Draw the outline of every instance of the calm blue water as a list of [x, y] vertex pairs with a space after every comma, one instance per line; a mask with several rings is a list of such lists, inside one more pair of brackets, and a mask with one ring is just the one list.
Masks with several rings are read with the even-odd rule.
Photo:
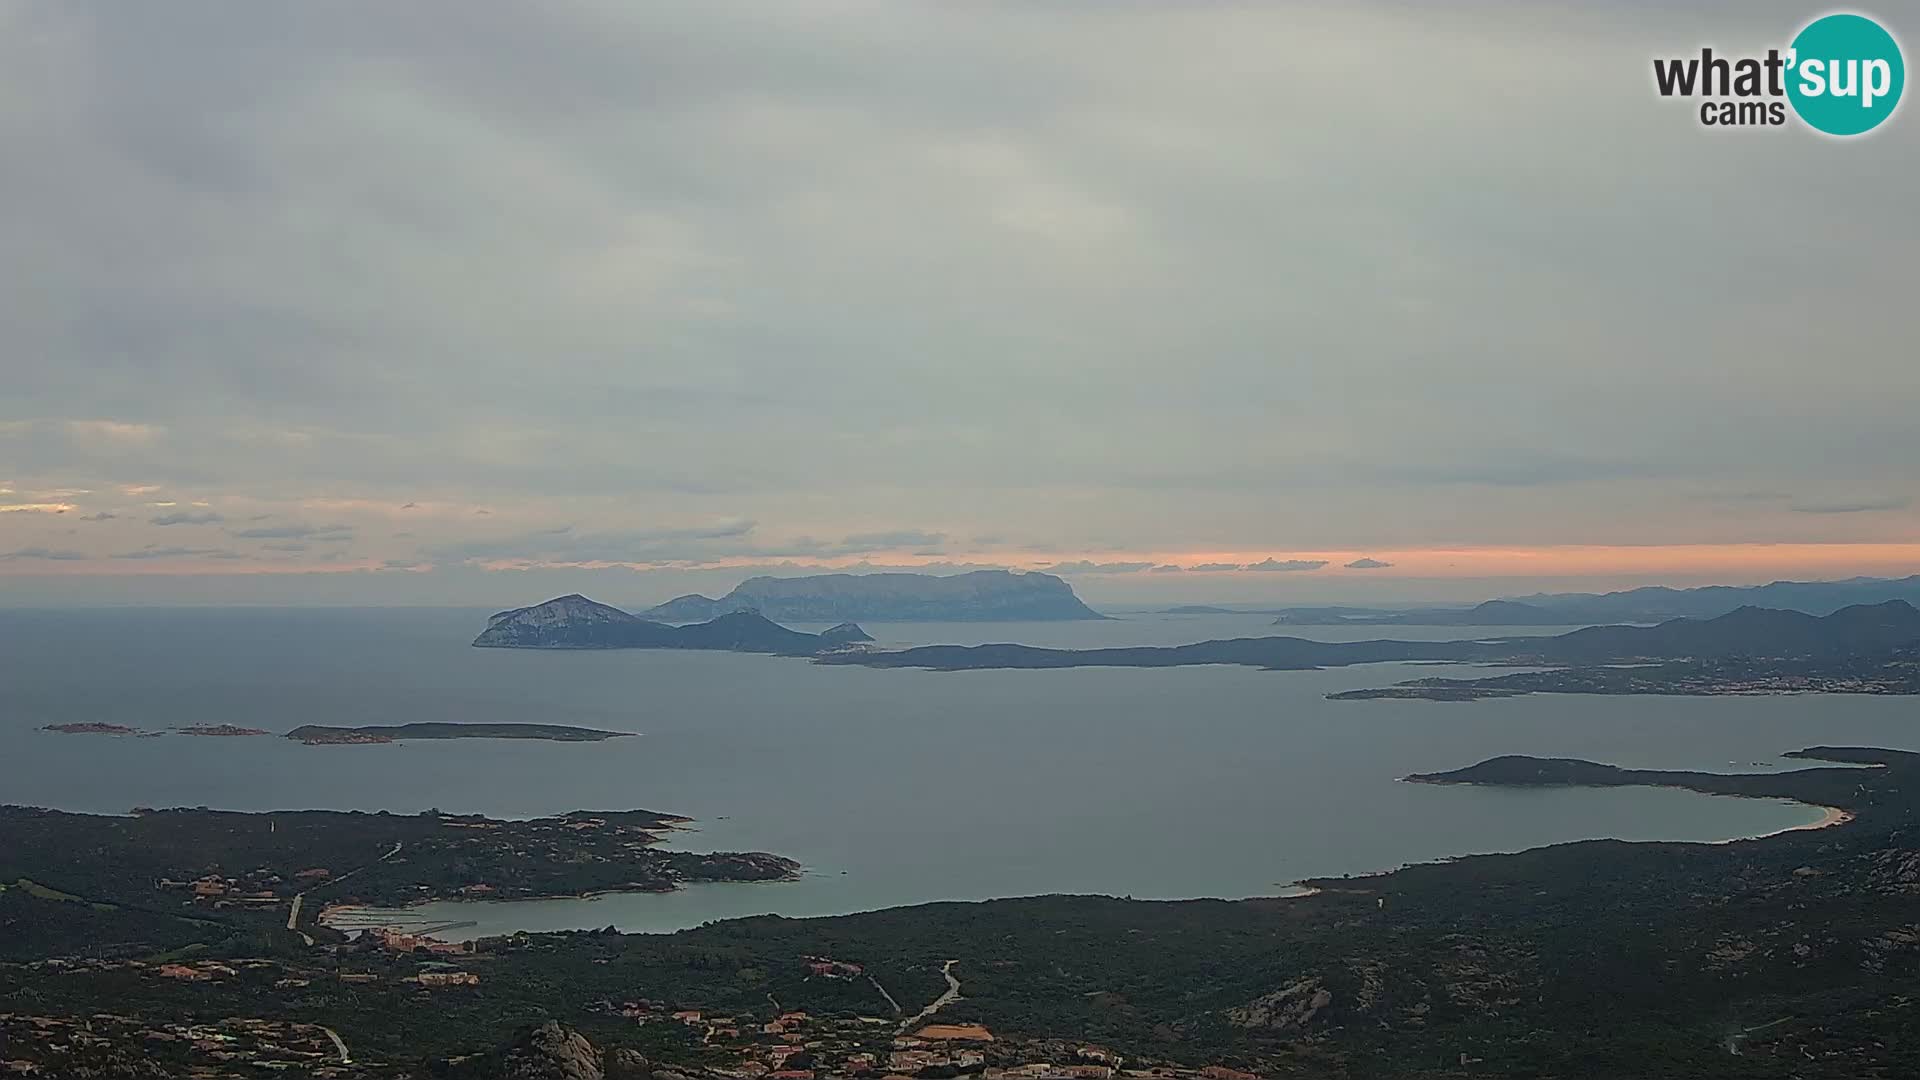
[[[1920, 748], [1913, 699], [1858, 697], [1683, 698], [1544, 696], [1466, 703], [1324, 701], [1324, 694], [1434, 671], [1391, 664], [1320, 672], [1264, 672], [1239, 668], [946, 673], [866, 670], [747, 655], [661, 652], [549, 653], [470, 649], [484, 610], [152, 610], [0, 613], [0, 801], [113, 813], [142, 805], [474, 811], [519, 817], [574, 809], [651, 808], [697, 817], [688, 848], [770, 850], [803, 860], [810, 872], [795, 884], [703, 886], [675, 894], [457, 908], [485, 930], [607, 925], [661, 931], [742, 913], [827, 914], [935, 900], [1078, 891], [1155, 898], [1268, 895], [1299, 878], [1588, 838], [1714, 840], [1763, 833], [1817, 819], [1807, 807], [1654, 789], [1530, 792], [1401, 784], [1395, 778], [1510, 753], [1577, 756], [1637, 767], [1728, 769], [1819, 742]], [[121, 738], [46, 734], [40, 725], [90, 719], [146, 728], [224, 722], [283, 731], [304, 723], [364, 724], [429, 720], [574, 724], [640, 732], [641, 737], [591, 745], [474, 740], [357, 747], [304, 747], [279, 738]], [[1180, 642], [1272, 632], [1263, 616], [1142, 616], [1103, 624], [879, 624], [868, 629], [887, 643], [1014, 641], [1063, 646]], [[1380, 628], [1289, 628], [1288, 633], [1343, 639], [1383, 636]], [[1395, 627], [1391, 636], [1448, 638], [1461, 629]]]

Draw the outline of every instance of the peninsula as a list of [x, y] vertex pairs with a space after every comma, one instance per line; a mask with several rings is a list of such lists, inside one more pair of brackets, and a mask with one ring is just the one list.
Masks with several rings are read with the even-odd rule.
[[[1910, 652], [1920, 648], [1920, 611], [1903, 600], [1844, 608], [1822, 618], [1798, 612], [1746, 607], [1710, 620], [1676, 619], [1653, 626], [1597, 626], [1554, 636], [1523, 636], [1430, 642], [1390, 640], [1329, 642], [1290, 637], [1224, 639], [1171, 647], [1131, 647], [1073, 650], [1002, 644], [971, 646], [942, 645], [819, 656], [819, 663], [943, 670], [1068, 668], [1073, 667], [1164, 667], [1218, 664], [1292, 670], [1381, 662], [1428, 661], [1562, 667], [1666, 661], [1736, 661], [1753, 664], [1789, 660], [1821, 665], [1861, 664], [1898, 670], [1911, 663]], [[1914, 679], [1890, 676], [1886, 685], [1915, 687]]]
[[1409, 608], [1291, 607], [1274, 610], [1276, 625], [1570, 626], [1609, 623], [1653, 623], [1676, 618], [1709, 619], [1749, 606], [1798, 611], [1813, 615], [1827, 615], [1846, 607], [1897, 600], [1920, 604], [1920, 574], [1898, 579], [1858, 578], [1841, 581], [1776, 581], [1762, 586], [1708, 586], [1682, 589], [1654, 586], [1601, 594], [1583, 593], [1541, 594], [1491, 600], [1467, 608], [1435, 606]]
[[[249, 913], [282, 905], [278, 924], [289, 923], [284, 906], [297, 895], [326, 887], [325, 902], [403, 907], [436, 899], [561, 897], [612, 891], [666, 892], [688, 882], [787, 881], [800, 873], [799, 863], [766, 852], [699, 853], [658, 846], [665, 834], [686, 824], [689, 818], [650, 811], [582, 811], [531, 819], [498, 819], [433, 811], [415, 815], [326, 811], [231, 812], [202, 809], [137, 810], [130, 816], [104, 816], [0, 805], [0, 825], [9, 841], [0, 852], [0, 882], [25, 881], [117, 911], [153, 912], [163, 929], [193, 931], [177, 922], [215, 921], [219, 935], [253, 923]], [[0, 961], [15, 958], [0, 944]]]
[[1424, 677], [1383, 688], [1345, 691], [1327, 695], [1332, 701], [1386, 698], [1461, 701], [1539, 693], [1570, 693], [1616, 695], [1649, 694], [1684, 696], [1751, 695], [1815, 693], [1900, 695], [1920, 694], [1920, 649], [1905, 645], [1891, 650], [1844, 657], [1742, 657], [1629, 664], [1590, 664], [1467, 679]]
[[691, 593], [640, 613], [646, 618], [673, 624], [705, 620], [733, 612], [756, 611], [775, 620], [821, 623], [851, 620], [952, 622], [959, 621], [1056, 621], [1104, 619], [1076, 596], [1070, 584], [1056, 576], [1039, 572], [1014, 573], [1003, 570], [983, 570], [945, 576], [915, 573], [825, 574], [783, 578], [767, 576], [751, 578], [717, 600]]

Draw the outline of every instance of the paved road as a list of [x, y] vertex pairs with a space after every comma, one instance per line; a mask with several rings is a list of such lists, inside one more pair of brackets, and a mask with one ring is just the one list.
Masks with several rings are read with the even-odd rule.
[[1726, 1048], [1731, 1055], [1737, 1056], [1741, 1054], [1740, 1044], [1749, 1034], [1779, 1025], [1794, 1018], [1790, 1015], [1766, 1023], [1745, 1028], [1729, 1036], [1725, 1042]]
[[351, 1060], [347, 1045], [333, 1029], [322, 1026], [320, 1030], [328, 1036], [333, 1043], [339, 1055], [339, 1065], [351, 1064]]
[[951, 972], [951, 968], [957, 963], [957, 959], [949, 959], [943, 964], [941, 972], [948, 985], [948, 990], [914, 1016], [900, 1024], [899, 1033], [903, 1034], [928, 1020], [942, 1008], [961, 997], [961, 985]]

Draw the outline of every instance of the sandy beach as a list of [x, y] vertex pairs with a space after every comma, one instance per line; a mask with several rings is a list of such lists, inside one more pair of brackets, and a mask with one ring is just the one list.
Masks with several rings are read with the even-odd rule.
[[1821, 829], [1844, 824], [1853, 820], [1855, 815], [1848, 811], [1834, 807], [1817, 807], [1824, 812], [1820, 820], [1802, 825], [1791, 826], [1770, 832], [1752, 836], [1731, 838], [1716, 842], [1722, 844], [1733, 843], [1748, 840], [1755, 840], [1794, 832]]

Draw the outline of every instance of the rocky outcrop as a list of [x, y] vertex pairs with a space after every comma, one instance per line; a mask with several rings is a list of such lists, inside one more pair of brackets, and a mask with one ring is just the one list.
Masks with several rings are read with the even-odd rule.
[[1892, 848], [1875, 855], [1868, 877], [1871, 886], [1878, 891], [1901, 893], [1920, 893], [1920, 852], [1912, 849]]
[[504, 1053], [498, 1075], [505, 1080], [605, 1080], [606, 1075], [600, 1052], [581, 1034], [555, 1021], [548, 1021], [526, 1033]]
[[494, 1053], [464, 1062], [454, 1074], [464, 1078], [491, 1080], [653, 1080], [656, 1076], [648, 1059], [630, 1048], [613, 1048], [603, 1052], [580, 1033], [554, 1020], [530, 1029], [506, 1047]]
[[650, 1061], [639, 1052], [630, 1048], [612, 1048], [603, 1055], [603, 1067], [606, 1080], [653, 1080], [654, 1075]]
[[1265, 1030], [1284, 1035], [1301, 1035], [1307, 1033], [1315, 1018], [1333, 1003], [1333, 994], [1323, 986], [1320, 978], [1308, 975], [1286, 987], [1261, 996], [1246, 1004], [1227, 1010], [1226, 1016], [1229, 1023], [1241, 1028]]
[[824, 631], [819, 635], [821, 639], [839, 645], [846, 645], [873, 642], [875, 639], [864, 631], [858, 624], [851, 622], [843, 622]]

